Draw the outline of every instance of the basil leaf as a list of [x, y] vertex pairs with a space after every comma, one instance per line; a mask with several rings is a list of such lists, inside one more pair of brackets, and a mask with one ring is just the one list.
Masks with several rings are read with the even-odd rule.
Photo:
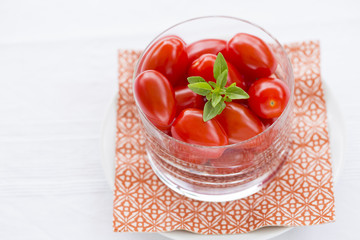
[[193, 77], [188, 77], [187, 79], [190, 84], [200, 82], [206, 82], [202, 77], [198, 76], [191, 76]]
[[224, 70], [228, 70], [228, 67], [225, 59], [221, 53], [219, 52], [214, 63], [213, 72], [215, 80], [216, 78], [217, 80], [219, 76]]
[[226, 105], [223, 101], [218, 104], [214, 107], [213, 108], [212, 100], [208, 101], [207, 101], [204, 107], [203, 116], [203, 121], [205, 122], [212, 119], [213, 118], [220, 114], [225, 109]]
[[232, 102], [232, 101], [227, 95], [224, 99], [225, 102]]
[[231, 86], [226, 89], [226, 96], [231, 99], [248, 99], [249, 97], [249, 95], [242, 89], [238, 87], [234, 86]]
[[224, 89], [220, 89], [219, 93], [222, 95], [226, 93], [225, 89], [223, 88]]
[[215, 107], [216, 107], [221, 100], [222, 100], [222, 96], [217, 92], [214, 92], [212, 96], [212, 106]]
[[188, 86], [191, 90], [197, 94], [204, 96], [205, 96], [212, 91], [212, 87], [206, 82], [198, 82], [190, 84]]
[[212, 103], [211, 99], [210, 101], [207, 101], [204, 107], [203, 116], [203, 121], [206, 122], [209, 120], [210, 120], [216, 116], [219, 110], [218, 109], [213, 107], [211, 101]]
[[224, 88], [227, 82], [227, 79], [228, 71], [226, 68], [218, 77], [216, 83], [217, 86], [220, 86], [221, 89]]
[[207, 82], [215, 89], [217, 86], [215, 82], [211, 81]]
[[206, 98], [206, 100], [211, 100], [212, 98], [213, 93], [211, 92], [210, 92], [205, 96]]
[[218, 111], [217, 115], [220, 115], [224, 109], [225, 109], [226, 105], [223, 100], [221, 103], [222, 104], [217, 104], [221, 107], [219, 107], [219, 111]]
[[206, 97], [207, 100], [211, 100], [212, 98], [212, 93], [211, 92], [207, 94]]

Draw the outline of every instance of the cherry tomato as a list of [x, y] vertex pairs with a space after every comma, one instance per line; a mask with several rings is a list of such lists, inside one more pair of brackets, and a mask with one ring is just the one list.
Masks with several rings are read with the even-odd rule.
[[[216, 82], [213, 75], [213, 69], [214, 63], [216, 59], [216, 55], [212, 54], [203, 54], [197, 59], [192, 63], [188, 70], [188, 76], [199, 76], [203, 77], [206, 81], [211, 81]], [[246, 87], [245, 82], [241, 74], [228, 62], [227, 61], [228, 69], [228, 77], [226, 87], [235, 82], [237, 86], [243, 89]]]
[[282, 81], [278, 79], [266, 78], [261, 78], [252, 84], [248, 91], [249, 96], [248, 103], [253, 112], [254, 112], [260, 117], [266, 119], [279, 117], [285, 108], [288, 102], [290, 95], [290, 91], [287, 85]]
[[181, 111], [187, 108], [194, 108], [203, 109], [205, 103], [204, 100], [202, 96], [195, 93], [190, 89], [186, 86], [181, 86], [174, 89], [175, 93], [176, 105], [176, 115], [180, 114]]
[[169, 129], [171, 124], [174, 120], [176, 108], [175, 101], [175, 97], [173, 89], [170, 83], [166, 77], [160, 73], [154, 70], [147, 70], [138, 75], [136, 79], [135, 78], [134, 89], [135, 97], [140, 107], [143, 112], [152, 123], [161, 130], [165, 130]]
[[[172, 125], [171, 130], [172, 137], [187, 143], [205, 146], [222, 146], [228, 144], [228, 139], [226, 134], [221, 126], [216, 119], [212, 119], [206, 122], [203, 121], [203, 111], [198, 109], [190, 108], [181, 112]], [[192, 154], [199, 154], [207, 157], [208, 158], [215, 158], [220, 157], [224, 150], [215, 148], [216, 149], [203, 149], [200, 148], [191, 150]]]
[[219, 122], [225, 131], [228, 137], [230, 145], [232, 144], [249, 139], [255, 136], [265, 130], [264, 126], [260, 119], [250, 110], [244, 106], [237, 103], [232, 102], [228, 103], [226, 107], [221, 114], [216, 117]]
[[215, 39], [205, 39], [194, 42], [187, 46], [187, 52], [190, 64], [202, 55], [208, 53], [217, 55], [220, 52], [224, 53], [226, 49], [226, 42], [225, 40]]
[[139, 67], [141, 73], [146, 70], [156, 70], [163, 74], [170, 82], [174, 86], [185, 77], [188, 64], [188, 58], [186, 50], [186, 45], [184, 41], [180, 38], [176, 36], [167, 36], [160, 39], [156, 42], [150, 46], [150, 47], [143, 57]]
[[261, 119], [263, 123], [266, 128], [270, 127], [277, 119], [278, 118], [270, 118], [268, 119]]
[[277, 66], [277, 62], [270, 48], [264, 41], [259, 38], [255, 36], [244, 33], [237, 33], [233, 38], [228, 41], [227, 48], [229, 60], [231, 62], [245, 75], [247, 75], [253, 78], [267, 77], [274, 73]]

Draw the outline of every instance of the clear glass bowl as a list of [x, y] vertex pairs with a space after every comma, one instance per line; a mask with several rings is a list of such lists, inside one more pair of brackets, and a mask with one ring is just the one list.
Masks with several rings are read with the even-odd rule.
[[[272, 49], [278, 63], [275, 75], [289, 86], [291, 94], [287, 107], [278, 119], [262, 133], [250, 139], [235, 144], [217, 147], [209, 147], [185, 143], [169, 136], [155, 127], [146, 117], [135, 100], [141, 121], [142, 128], [145, 139], [148, 160], [153, 170], [164, 183], [173, 190], [183, 195], [197, 200], [218, 202], [234, 200], [248, 196], [257, 192], [268, 182], [272, 179], [279, 170], [288, 156], [291, 143], [290, 137], [292, 122], [294, 78], [291, 65], [283, 48], [279, 42], [262, 28], [245, 20], [231, 17], [211, 16], [187, 20], [168, 29], [156, 37], [148, 46], [140, 57], [139, 63], [151, 45], [160, 38], [169, 35], [176, 35], [180, 37], [188, 44], [198, 40], [211, 38], [228, 40], [236, 34], [241, 32], [254, 35], [265, 41]], [[138, 73], [139, 62], [134, 71], [134, 80]], [[190, 162], [207, 162], [204, 164], [195, 164]]]

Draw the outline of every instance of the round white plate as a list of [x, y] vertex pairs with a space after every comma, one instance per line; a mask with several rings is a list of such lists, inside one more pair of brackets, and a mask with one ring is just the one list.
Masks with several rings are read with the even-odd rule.
[[[331, 151], [334, 181], [335, 183], [339, 175], [343, 160], [344, 138], [344, 126], [340, 110], [334, 96], [326, 84], [323, 84], [327, 109], [328, 123]], [[103, 155], [102, 158], [102, 163], [108, 183], [113, 189], [115, 178], [115, 170], [116, 128], [117, 94], [113, 99], [109, 107], [103, 123], [101, 136], [102, 150]], [[265, 227], [249, 233], [229, 235], [203, 235], [179, 230], [160, 234], [172, 239], [177, 240], [189, 239], [194, 240], [201, 240], [205, 239], [210, 240], [239, 240], [243, 239], [252, 240], [252, 239], [261, 240], [269, 239], [279, 235], [291, 229], [291, 227]]]

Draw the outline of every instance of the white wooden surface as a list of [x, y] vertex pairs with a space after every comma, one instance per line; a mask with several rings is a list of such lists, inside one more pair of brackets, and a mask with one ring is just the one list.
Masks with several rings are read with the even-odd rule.
[[100, 163], [100, 128], [103, 117], [117, 86], [117, 48], [143, 48], [157, 33], [178, 22], [189, 18], [206, 15], [227, 15], [247, 19], [264, 27], [283, 43], [302, 40], [317, 39], [321, 42], [321, 63], [323, 79], [335, 94], [342, 111], [342, 115], [347, 130], [346, 135], [345, 162], [335, 189], [337, 223], [320, 226], [296, 228], [275, 239], [358, 239], [358, 217], [360, 213], [358, 202], [360, 195], [360, 102], [358, 98], [360, 86], [360, 24], [360, 1], [315, 1], [311, 0], [293, 1], [200, 1], [133, 0], [122, 1], [98, 0], [82, 1], [46, 0], [20, 1], [1, 0], [0, 5], [0, 239], [167, 239], [157, 234], [112, 233], [112, 191], [107, 185]]

